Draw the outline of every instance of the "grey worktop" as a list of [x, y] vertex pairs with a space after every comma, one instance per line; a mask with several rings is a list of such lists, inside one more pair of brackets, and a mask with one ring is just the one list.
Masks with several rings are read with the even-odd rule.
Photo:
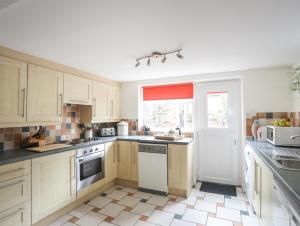
[[288, 170], [280, 168], [273, 162], [272, 157], [272, 152], [275, 150], [289, 150], [294, 148], [282, 147], [278, 147], [266, 142], [247, 141], [247, 143], [251, 146], [253, 151], [259, 156], [272, 172], [274, 177], [279, 181], [284, 189], [284, 191], [292, 205], [300, 212], [300, 171]]
[[171, 141], [155, 140], [155, 138], [151, 136], [114, 136], [112, 137], [104, 137], [100, 140], [83, 143], [64, 148], [62, 148], [45, 152], [40, 153], [38, 152], [29, 151], [25, 149], [16, 149], [12, 150], [0, 151], [0, 165], [3, 165], [12, 163], [36, 158], [44, 156], [72, 150], [93, 145], [101, 144], [118, 140], [123, 141], [134, 141], [143, 143], [148, 142], [146, 143], [168, 144], [173, 144], [186, 145], [192, 142], [192, 138], [186, 138], [176, 141]]

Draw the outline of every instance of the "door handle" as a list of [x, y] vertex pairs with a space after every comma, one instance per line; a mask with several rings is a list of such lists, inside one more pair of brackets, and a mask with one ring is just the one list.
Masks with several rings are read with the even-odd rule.
[[115, 164], [116, 154], [115, 145], [113, 143], [113, 161]]
[[60, 116], [62, 116], [63, 112], [63, 94], [60, 94]]
[[93, 101], [93, 115], [95, 118], [96, 114], [96, 98], [94, 98]]
[[25, 180], [20, 180], [16, 182], [13, 182], [15, 183], [5, 185], [0, 187], [0, 189], [8, 188], [13, 186], [16, 185], [21, 184], [25, 182]]

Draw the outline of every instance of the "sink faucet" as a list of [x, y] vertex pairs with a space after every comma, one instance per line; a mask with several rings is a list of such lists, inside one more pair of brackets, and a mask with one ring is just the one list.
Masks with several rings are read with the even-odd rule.
[[296, 134], [298, 135], [293, 135], [289, 138], [291, 139], [294, 139], [298, 137], [300, 137], [300, 134]]

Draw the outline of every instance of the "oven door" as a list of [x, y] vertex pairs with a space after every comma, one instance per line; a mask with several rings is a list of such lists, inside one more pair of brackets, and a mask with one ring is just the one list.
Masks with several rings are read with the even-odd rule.
[[91, 184], [104, 178], [104, 152], [99, 152], [90, 155], [81, 157], [76, 159], [77, 163], [76, 165], [77, 167], [77, 191], [80, 191], [82, 188], [86, 187]]

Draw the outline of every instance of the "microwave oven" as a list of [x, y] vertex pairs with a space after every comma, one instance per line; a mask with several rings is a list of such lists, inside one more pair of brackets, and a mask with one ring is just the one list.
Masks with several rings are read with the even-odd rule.
[[293, 146], [300, 147], [300, 127], [285, 127], [271, 126], [267, 126], [267, 141], [272, 144], [278, 146]]

